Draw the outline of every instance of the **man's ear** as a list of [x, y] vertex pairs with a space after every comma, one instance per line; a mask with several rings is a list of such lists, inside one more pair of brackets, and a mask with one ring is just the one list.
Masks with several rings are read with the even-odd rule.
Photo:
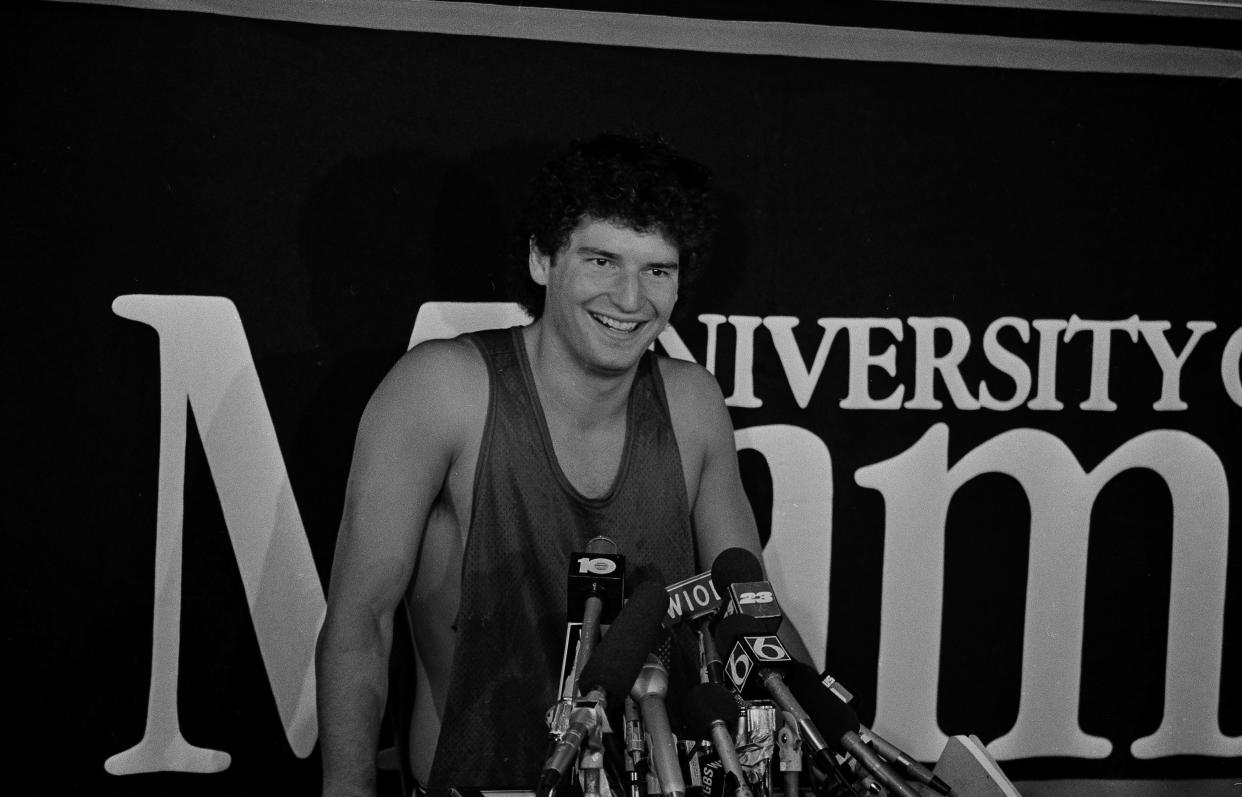
[[552, 256], [542, 252], [531, 237], [529, 244], [528, 265], [531, 277], [538, 284], [545, 287], [548, 283], [548, 271], [551, 267]]

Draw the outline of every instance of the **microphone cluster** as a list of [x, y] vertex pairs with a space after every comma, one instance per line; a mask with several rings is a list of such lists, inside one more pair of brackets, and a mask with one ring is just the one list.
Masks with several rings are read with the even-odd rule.
[[[536, 797], [552, 797], [569, 783], [587, 797], [686, 796], [688, 775], [691, 792], [702, 797], [772, 797], [772, 771], [782, 771], [788, 797], [800, 794], [798, 775], [805, 760], [814, 797], [951, 794], [947, 784], [887, 741], [863, 726], [847, 702], [851, 696], [840, 684], [791, 657], [777, 634], [783, 619], [781, 607], [754, 554], [738, 547], [720, 553], [709, 572], [665, 588], [658, 578], [643, 580], [621, 606], [624, 559], [615, 555], [601, 556], [599, 542], [592, 541], [592, 549], [571, 560], [571, 617], [582, 611], [577, 644], [561, 702], [548, 712], [553, 741], [536, 789]], [[670, 663], [656, 655], [657, 642], [679, 623], [685, 623], [698, 646], [698, 680], [679, 693], [670, 694]], [[597, 644], [594, 640], [602, 603], [612, 622]], [[618, 716], [623, 704], [622, 734], [612, 735], [609, 716]], [[679, 723], [670, 722], [670, 704]]]

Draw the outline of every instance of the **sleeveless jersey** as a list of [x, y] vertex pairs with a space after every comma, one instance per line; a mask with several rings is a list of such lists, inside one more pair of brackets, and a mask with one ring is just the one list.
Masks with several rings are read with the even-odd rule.
[[476, 467], [470, 528], [464, 554], [455, 652], [441, 731], [428, 785], [431, 795], [440, 797], [449, 786], [533, 790], [549, 747], [545, 713], [557, 699], [567, 619], [567, 577], [570, 554], [584, 551], [590, 538], [602, 535], [614, 540], [631, 576], [642, 567], [656, 566], [667, 584], [695, 574], [695, 555], [684, 472], [655, 355], [647, 351], [638, 365], [627, 406], [626, 436], [619, 470], [607, 495], [585, 498], [571, 484], [559, 466], [535, 387], [520, 327], [466, 335], [481, 351], [490, 374], [489, 404]]

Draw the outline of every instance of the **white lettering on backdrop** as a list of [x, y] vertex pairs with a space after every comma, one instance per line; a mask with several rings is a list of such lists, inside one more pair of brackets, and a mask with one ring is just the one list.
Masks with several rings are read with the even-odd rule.
[[220, 297], [125, 295], [113, 301], [114, 313], [155, 328], [159, 336], [161, 405], [151, 677], [145, 730], [140, 743], [106, 760], [106, 771], [117, 775], [156, 771], [217, 772], [230, 766], [228, 753], [190, 745], [180, 731], [177, 692], [180, 650], [183, 503], [188, 404], [194, 414], [236, 558], [267, 675], [289, 745], [298, 757], [309, 756], [318, 735], [314, 691], [314, 648], [325, 609], [324, 595], [238, 311], [231, 301]]
[[[1212, 448], [1191, 434], [1155, 429], [1128, 441], [1088, 474], [1060, 439], [1035, 429], [1015, 429], [988, 440], [948, 468], [948, 427], [938, 423], [904, 453], [856, 471], [856, 483], [883, 493], [886, 510], [876, 725], [918, 758], [935, 759], [945, 741], [935, 712], [943, 588], [945, 512], [953, 492], [980, 473], [1005, 473], [1019, 482], [1031, 502], [1032, 520], [1020, 708], [1014, 728], [989, 746], [999, 759], [1053, 755], [1093, 758], [1109, 755], [1109, 741], [1083, 733], [1077, 722], [1089, 517], [1094, 498], [1110, 479], [1128, 468], [1150, 468], [1166, 481], [1174, 502], [1174, 543], [1163, 722], [1154, 734], [1134, 742], [1131, 753], [1140, 759], [1184, 754], [1242, 756], [1242, 737], [1223, 736], [1218, 727], [1229, 494], [1223, 467]], [[144, 739], [105, 762], [113, 775], [158, 770], [210, 772], [228, 768], [229, 754], [190, 745], [180, 734], [176, 697], [180, 628], [181, 521], [188, 403], [194, 413], [233, 545], [270, 684], [291, 750], [304, 758], [316, 740], [312, 654], [324, 608], [323, 593], [240, 318], [232, 301], [219, 297], [130, 295], [116, 298], [113, 312], [155, 328], [160, 338], [161, 428], [151, 685]], [[753, 382], [754, 335], [767, 328], [799, 407], [808, 405], [837, 332], [846, 330], [851, 366], [842, 409], [928, 409], [942, 405], [934, 390], [937, 378], [960, 409], [1055, 409], [1057, 338], [1090, 331], [1093, 343], [1090, 396], [1078, 409], [1108, 410], [1109, 338], [1116, 330], [1145, 341], [1161, 370], [1160, 397], [1153, 410], [1185, 410], [1179, 391], [1182, 368], [1213, 321], [1187, 321], [1189, 336], [1176, 353], [1165, 337], [1169, 321], [1000, 318], [990, 324], [982, 339], [986, 360], [1014, 383], [1014, 395], [1000, 400], [981, 381], [975, 398], [958, 371], [970, 345], [969, 329], [956, 318], [911, 318], [917, 353], [912, 397], [903, 404], [905, 384], [877, 399], [868, 390], [870, 369], [898, 376], [893, 341], [902, 341], [904, 326], [896, 318], [819, 319], [824, 335], [808, 367], [793, 337], [794, 318], [703, 315], [709, 338], [704, 363], [714, 370], [719, 327], [726, 323], [736, 329], [732, 407], [761, 407]], [[790, 424], [738, 429], [736, 446], [762, 454], [773, 478], [772, 535], [764, 554], [775, 588], [821, 664], [827, 637], [833, 492], [831, 458], [827, 446], [812, 432]], [[523, 320], [515, 305], [426, 303], [416, 318], [410, 342]], [[1219, 371], [1228, 397], [1242, 406], [1242, 329], [1226, 343]], [[1031, 365], [999, 343], [1006, 327], [1028, 343], [1032, 326], [1039, 337], [1034, 396], [1029, 402]], [[671, 326], [659, 340], [670, 356], [695, 359]], [[892, 338], [878, 355], [872, 345], [877, 333]], [[939, 354], [934, 341], [941, 330], [952, 345]]]

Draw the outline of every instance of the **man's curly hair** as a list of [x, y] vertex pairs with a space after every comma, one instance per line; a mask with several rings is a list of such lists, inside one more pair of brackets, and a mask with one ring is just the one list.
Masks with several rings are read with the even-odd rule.
[[572, 231], [585, 219], [608, 221], [645, 233], [660, 232], [679, 250], [679, 278], [684, 286], [699, 266], [716, 225], [716, 211], [709, 192], [710, 173], [707, 168], [678, 154], [667, 142], [657, 138], [641, 139], [607, 133], [588, 140], [573, 142], [565, 155], [546, 164], [532, 184], [530, 201], [522, 217], [521, 257], [515, 267], [511, 288], [515, 299], [534, 319], [543, 315], [545, 290], [529, 278], [526, 254], [532, 245], [540, 252], [552, 257], [566, 245]]

